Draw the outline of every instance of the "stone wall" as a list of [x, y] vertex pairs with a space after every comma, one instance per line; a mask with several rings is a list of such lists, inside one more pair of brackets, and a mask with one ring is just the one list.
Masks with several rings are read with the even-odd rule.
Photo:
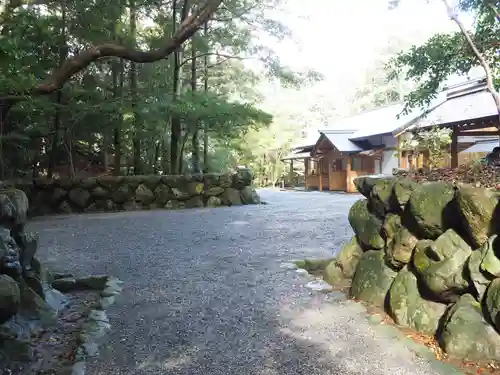
[[355, 181], [358, 190], [366, 199], [359, 200], [351, 207], [348, 218], [355, 235], [351, 242], [343, 248], [336, 259], [329, 263], [324, 272], [324, 279], [334, 285], [345, 285], [346, 279], [351, 279], [349, 294], [353, 297], [385, 309], [398, 325], [407, 327], [435, 337], [442, 348], [450, 355], [469, 360], [500, 360], [500, 244], [498, 237], [500, 226], [498, 198], [489, 190], [465, 185], [457, 187], [441, 182], [418, 184], [408, 179], [388, 178], [360, 178]]
[[30, 204], [30, 215], [41, 215], [59, 213], [66, 214], [88, 212], [103, 212], [162, 208], [167, 209], [226, 206], [246, 204], [257, 204], [261, 202], [255, 190], [251, 187], [252, 177], [248, 171], [242, 171], [235, 174], [213, 174], [186, 176], [107, 176], [69, 180], [57, 180], [37, 179], [32, 181], [8, 182], [8, 187], [18, 188], [24, 191], [28, 197]]

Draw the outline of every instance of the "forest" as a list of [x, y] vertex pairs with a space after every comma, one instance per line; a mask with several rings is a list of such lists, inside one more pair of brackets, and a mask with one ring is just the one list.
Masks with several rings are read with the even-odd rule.
[[[260, 97], [254, 86], [261, 80], [277, 81], [282, 85], [296, 87], [318, 79], [312, 72], [301, 74], [286, 69], [268, 48], [256, 43], [256, 31], [280, 39], [289, 33], [285, 26], [264, 16], [266, 10], [277, 6], [278, 0], [239, 0], [202, 2], [185, 0], [160, 1], [156, 0], [87, 1], [77, 0], [10, 0], [3, 3], [0, 16], [0, 78], [1, 106], [0, 179], [31, 178], [43, 174], [50, 178], [60, 176], [71, 177], [109, 173], [116, 174], [174, 174], [222, 171], [235, 167], [237, 163], [249, 163], [263, 157], [272, 158], [273, 154], [262, 155], [255, 142], [258, 132], [271, 125], [273, 116], [257, 107]], [[246, 68], [244, 61], [251, 58], [258, 63], [258, 70]]]

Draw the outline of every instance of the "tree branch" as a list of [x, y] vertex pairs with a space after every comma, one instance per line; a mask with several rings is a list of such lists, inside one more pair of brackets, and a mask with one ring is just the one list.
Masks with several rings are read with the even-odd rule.
[[183, 61], [180, 66], [184, 66], [187, 63], [194, 59], [196, 59], [207, 56], [213, 56], [225, 58], [226, 60], [231, 59], [245, 60], [248, 59], [243, 57], [237, 56], [224, 54], [216, 53], [212, 53], [208, 52], [210, 53], [202, 53], [195, 56], [192, 56], [185, 59]]
[[499, 119], [500, 121], [500, 95], [496, 90], [494, 86], [493, 75], [491, 70], [486, 60], [475, 44], [467, 30], [464, 25], [458, 17], [455, 11], [451, 7], [446, 0], [442, 0], [447, 10], [449, 18], [455, 22], [460, 29], [463, 35], [483, 69], [486, 75], [486, 80], [487, 88], [495, 102], [497, 108]]
[[487, 5], [492, 11], [495, 16], [496, 19], [499, 23], [500, 21], [500, 11], [499, 11], [494, 3], [488, 2]]
[[61, 89], [65, 82], [77, 73], [83, 70], [93, 62], [104, 57], [118, 57], [130, 61], [142, 63], [151, 63], [165, 58], [174, 52], [202, 26], [211, 17], [224, 0], [207, 0], [206, 4], [191, 15], [185, 19], [173, 36], [165, 41], [163, 46], [157, 50], [145, 51], [135, 49], [131, 49], [119, 44], [111, 43], [107, 43], [95, 46], [67, 60], [58, 68], [54, 70], [51, 77], [47, 82], [40, 84], [25, 92], [17, 93], [19, 97], [15, 99], [12, 98], [13, 95], [7, 95], [11, 98], [0, 97], [0, 120], [5, 118], [12, 105], [19, 101], [24, 100], [26, 96], [39, 95], [46, 95]]

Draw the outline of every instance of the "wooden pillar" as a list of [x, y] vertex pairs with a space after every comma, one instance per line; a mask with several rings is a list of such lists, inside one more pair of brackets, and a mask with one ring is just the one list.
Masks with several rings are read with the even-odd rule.
[[304, 161], [304, 179], [305, 189], [308, 189], [308, 182], [309, 168], [310, 160], [309, 158], [305, 158]]
[[350, 155], [347, 157], [346, 164], [346, 192], [349, 192], [347, 193], [353, 192], [351, 188], [351, 180], [352, 162], [352, 158]]
[[318, 159], [317, 164], [318, 162], [318, 169], [317, 167], [318, 173], [318, 181], [319, 191], [322, 191], [323, 189], [322, 169], [322, 162], [321, 164], [322, 159]]
[[332, 190], [333, 181], [332, 164], [333, 160], [334, 160], [332, 155], [328, 155], [328, 189], [331, 190]]
[[458, 149], [459, 151], [458, 144], [458, 128], [454, 127], [452, 132], [451, 153], [451, 168], [457, 168], [458, 166]]
[[294, 178], [294, 174], [293, 159], [291, 159], [290, 162], [289, 179], [289, 181], [290, 187], [294, 187], [294, 183], [293, 182]]

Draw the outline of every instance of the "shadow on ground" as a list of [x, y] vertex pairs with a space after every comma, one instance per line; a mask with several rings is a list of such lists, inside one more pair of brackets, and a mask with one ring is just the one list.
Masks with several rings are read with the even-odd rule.
[[41, 253], [51, 266], [60, 271], [78, 270], [78, 274], [109, 274], [125, 280], [125, 288], [122, 298], [109, 313], [114, 326], [110, 342], [102, 355], [88, 370], [89, 375], [196, 374], [263, 374], [323, 374], [434, 374], [427, 363], [416, 360], [412, 352], [390, 337], [376, 338], [372, 328], [366, 321], [362, 306], [349, 302], [334, 302], [331, 295], [312, 294], [304, 288], [305, 280], [298, 273], [280, 268], [280, 264], [293, 259], [331, 257], [352, 235], [347, 219], [348, 209], [359, 196], [312, 193], [264, 191], [261, 196], [270, 205], [176, 211], [161, 211], [78, 216], [37, 220], [30, 225], [41, 232]]

